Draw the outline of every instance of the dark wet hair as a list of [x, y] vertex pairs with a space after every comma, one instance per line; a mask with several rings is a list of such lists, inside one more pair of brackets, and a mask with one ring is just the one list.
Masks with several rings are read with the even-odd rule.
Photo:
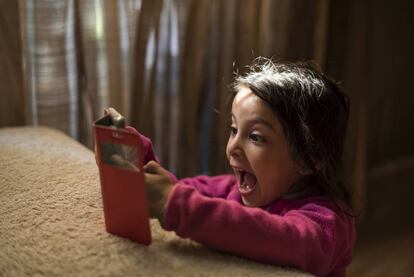
[[282, 125], [294, 158], [299, 161], [302, 168], [311, 173], [305, 177], [307, 184], [316, 186], [320, 192], [335, 200], [340, 200], [351, 206], [350, 195], [339, 176], [349, 113], [349, 99], [337, 83], [318, 71], [312, 63], [273, 62], [265, 58], [257, 58], [246, 74], [236, 76], [229, 102], [231, 103], [241, 86], [247, 87], [267, 104], [273, 111]]

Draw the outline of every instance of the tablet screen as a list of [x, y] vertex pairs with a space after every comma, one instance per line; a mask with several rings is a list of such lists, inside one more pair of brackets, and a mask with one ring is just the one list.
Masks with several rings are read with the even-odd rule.
[[101, 148], [102, 162], [108, 165], [119, 167], [124, 169], [136, 171], [140, 171], [139, 169], [141, 164], [138, 158], [136, 146], [131, 145], [117, 144], [119, 143], [101, 142]]

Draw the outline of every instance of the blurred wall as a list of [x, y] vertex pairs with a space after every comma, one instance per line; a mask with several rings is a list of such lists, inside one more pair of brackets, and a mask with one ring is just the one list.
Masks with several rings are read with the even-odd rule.
[[414, 116], [411, 111], [414, 100], [414, 90], [411, 83], [413, 72], [412, 65], [414, 61], [412, 28], [414, 21], [412, 14], [414, 6], [412, 1], [331, 1], [331, 27], [328, 38], [326, 70], [342, 82], [351, 99], [351, 115], [345, 157], [349, 183], [353, 186], [355, 204], [362, 212], [358, 226], [362, 234], [370, 235], [388, 233], [411, 227], [414, 222], [414, 205], [411, 199], [414, 193]]
[[0, 3], [0, 127], [4, 126], [25, 125], [25, 112], [23, 102], [24, 104], [23, 81], [21, 51], [20, 28], [18, 10], [18, 1], [10, 0], [2, 0]]
[[371, 226], [373, 232], [383, 229], [403, 228], [414, 223], [414, 203], [412, 199], [414, 195], [414, 117], [413, 113], [414, 95], [414, 89], [412, 83], [414, 71], [412, 67], [414, 60], [414, 40], [413, 33], [414, 19], [413, 14], [414, 6], [412, 1], [371, 1], [368, 39], [368, 55], [370, 83], [367, 88], [366, 107], [368, 115], [366, 150], [367, 151], [366, 224]]

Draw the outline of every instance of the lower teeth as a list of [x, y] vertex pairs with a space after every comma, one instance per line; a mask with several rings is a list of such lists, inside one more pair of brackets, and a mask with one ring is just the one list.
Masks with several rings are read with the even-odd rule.
[[247, 190], [250, 189], [251, 189], [250, 185], [245, 182], [242, 183], [242, 188]]

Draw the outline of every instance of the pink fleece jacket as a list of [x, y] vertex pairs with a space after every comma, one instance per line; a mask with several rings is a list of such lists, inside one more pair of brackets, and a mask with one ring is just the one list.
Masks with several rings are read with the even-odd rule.
[[[278, 265], [294, 267], [318, 276], [345, 276], [345, 269], [351, 262], [355, 236], [354, 219], [343, 212], [347, 207], [340, 208], [330, 200], [321, 196], [311, 196], [293, 199], [278, 199], [265, 207], [255, 208], [244, 206], [237, 188], [236, 179], [231, 175], [224, 175], [212, 177], [206, 176], [199, 176], [178, 180], [172, 175], [176, 183], [170, 194], [164, 210], [163, 223], [163, 228], [169, 231], [174, 231], [181, 237], [188, 238], [214, 248], [256, 261]], [[157, 160], [153, 152], [151, 142], [143, 136], [145, 157], [145, 162], [152, 160]]]

